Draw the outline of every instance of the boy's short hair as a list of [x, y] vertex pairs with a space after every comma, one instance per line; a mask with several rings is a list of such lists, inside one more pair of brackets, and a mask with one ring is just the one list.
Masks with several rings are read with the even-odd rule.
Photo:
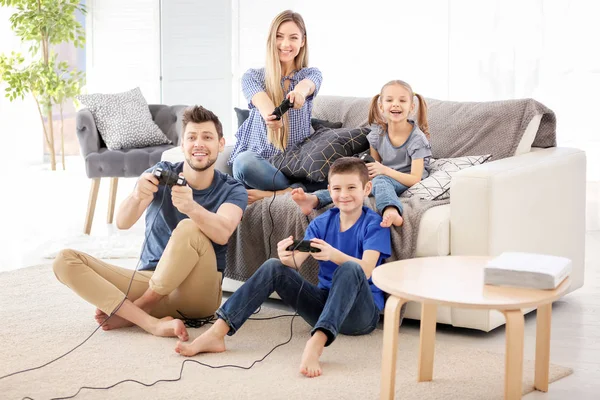
[[191, 122], [195, 123], [199, 123], [212, 121], [214, 124], [220, 140], [223, 136], [223, 130], [222, 125], [218, 117], [211, 111], [204, 108], [204, 107], [195, 105], [187, 108], [184, 110], [182, 118], [182, 138], [184, 134], [187, 124]]
[[357, 174], [364, 187], [369, 180], [369, 176], [368, 169], [364, 161], [356, 157], [341, 157], [334, 161], [329, 170], [328, 177], [329, 181], [333, 175], [340, 174]]

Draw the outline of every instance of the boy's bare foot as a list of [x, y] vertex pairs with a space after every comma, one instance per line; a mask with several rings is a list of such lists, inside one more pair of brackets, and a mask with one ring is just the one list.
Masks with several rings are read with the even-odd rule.
[[318, 199], [316, 195], [310, 194], [306, 194], [302, 188], [297, 188], [292, 190], [291, 194], [292, 198], [298, 205], [301, 209], [302, 213], [306, 215], [310, 215], [314, 208], [318, 207]]
[[168, 316], [161, 319], [153, 325], [149, 332], [156, 336], [167, 337], [178, 337], [182, 341], [186, 341], [190, 338], [184, 324], [181, 320]]
[[306, 344], [302, 357], [300, 368], [300, 372], [307, 377], [318, 377], [323, 373], [319, 362], [319, 359], [322, 354], [327, 338], [324, 332], [320, 331], [317, 331]]
[[383, 219], [379, 226], [384, 227], [389, 227], [392, 225], [400, 227], [403, 223], [403, 219], [396, 208], [397, 207], [387, 207], [383, 213]]
[[191, 343], [188, 344], [178, 341], [175, 350], [179, 354], [190, 357], [200, 353], [214, 353], [223, 352], [226, 350], [225, 345], [224, 336], [216, 332], [211, 328], [198, 337]]
[[95, 318], [96, 322], [100, 325], [104, 323], [105, 324], [101, 326], [104, 331], [116, 329], [133, 326], [134, 324], [127, 320], [116, 315], [114, 315], [108, 319], [108, 315], [99, 309], [96, 309], [95, 314]]

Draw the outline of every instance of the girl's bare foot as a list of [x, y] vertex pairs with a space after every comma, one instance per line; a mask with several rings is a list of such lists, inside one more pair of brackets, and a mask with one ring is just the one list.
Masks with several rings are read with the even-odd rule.
[[392, 225], [400, 227], [403, 223], [403, 218], [399, 213], [396, 207], [387, 207], [383, 213], [383, 219], [379, 226], [384, 227], [389, 227]]
[[127, 320], [116, 315], [114, 315], [108, 319], [108, 315], [99, 309], [96, 309], [95, 314], [95, 319], [98, 324], [102, 325], [102, 329], [106, 331], [116, 329], [133, 326], [134, 324]]
[[306, 194], [302, 188], [297, 188], [292, 190], [291, 195], [293, 200], [297, 203], [301, 210], [304, 215], [310, 215], [314, 208], [318, 207], [318, 199], [316, 195], [310, 194]]
[[156, 336], [167, 337], [178, 337], [182, 341], [186, 341], [190, 338], [184, 324], [181, 320], [168, 316], [161, 319], [156, 322], [152, 326], [149, 332]]
[[302, 357], [300, 368], [300, 372], [307, 377], [318, 377], [323, 373], [319, 362], [319, 359], [322, 354], [327, 338], [324, 332], [320, 331], [316, 331], [306, 345]]
[[222, 319], [218, 319], [212, 327], [194, 340], [193, 342], [188, 344], [178, 341], [175, 350], [179, 354], [190, 357], [200, 353], [216, 353], [226, 351], [224, 338], [229, 330], [229, 326]]

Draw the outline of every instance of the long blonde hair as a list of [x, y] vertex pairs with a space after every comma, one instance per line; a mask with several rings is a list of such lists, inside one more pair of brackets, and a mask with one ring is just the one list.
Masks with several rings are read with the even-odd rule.
[[387, 122], [381, 114], [379, 107], [379, 102], [385, 88], [391, 85], [400, 85], [409, 91], [411, 102], [412, 102], [415, 95], [418, 99], [419, 103], [418, 114], [418, 119], [417, 123], [419, 128], [421, 129], [428, 139], [430, 138], [429, 129], [427, 118], [427, 105], [422, 95], [415, 93], [414, 92], [409, 84], [401, 80], [393, 80], [386, 83], [382, 88], [379, 94], [375, 95], [372, 100], [369, 111], [368, 120], [369, 124], [375, 123], [381, 126], [384, 131], [387, 130]]
[[[304, 43], [295, 59], [295, 70], [297, 71], [308, 66], [308, 45], [304, 20], [301, 15], [290, 10], [286, 10], [277, 15], [272, 22], [270, 28], [267, 40], [267, 46], [265, 72], [265, 79], [266, 93], [276, 106], [280, 105], [284, 98], [284, 92], [281, 82], [282, 72], [277, 45], [277, 32], [281, 24], [290, 21], [294, 22], [300, 30], [303, 37]], [[282, 117], [283, 127], [279, 130], [268, 129], [267, 136], [269, 142], [276, 148], [281, 151], [287, 147], [289, 132], [289, 119], [287, 113]]]

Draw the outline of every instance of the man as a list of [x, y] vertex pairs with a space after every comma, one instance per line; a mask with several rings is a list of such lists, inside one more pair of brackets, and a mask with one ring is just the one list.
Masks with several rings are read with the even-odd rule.
[[[230, 176], [215, 170], [214, 164], [225, 145], [221, 123], [215, 114], [197, 105], [184, 111], [181, 144], [186, 162], [175, 163], [161, 162], [141, 175], [132, 194], [127, 197], [118, 210], [116, 224], [119, 229], [129, 229], [146, 210], [146, 238], [141, 257], [141, 268], [132, 279], [133, 271], [108, 264], [83, 253], [68, 249], [60, 252], [53, 265], [56, 278], [84, 299], [97, 307], [95, 318], [105, 331], [136, 324], [156, 336], [176, 336], [185, 342], [189, 337], [182, 321], [172, 317], [180, 317], [179, 312], [189, 318], [197, 318], [211, 316], [220, 305], [222, 275], [225, 268], [226, 244], [240, 221], [249, 199], [245, 187]], [[187, 182], [186, 186], [171, 186], [159, 185], [159, 180], [151, 172], [157, 167], [184, 177]]]

